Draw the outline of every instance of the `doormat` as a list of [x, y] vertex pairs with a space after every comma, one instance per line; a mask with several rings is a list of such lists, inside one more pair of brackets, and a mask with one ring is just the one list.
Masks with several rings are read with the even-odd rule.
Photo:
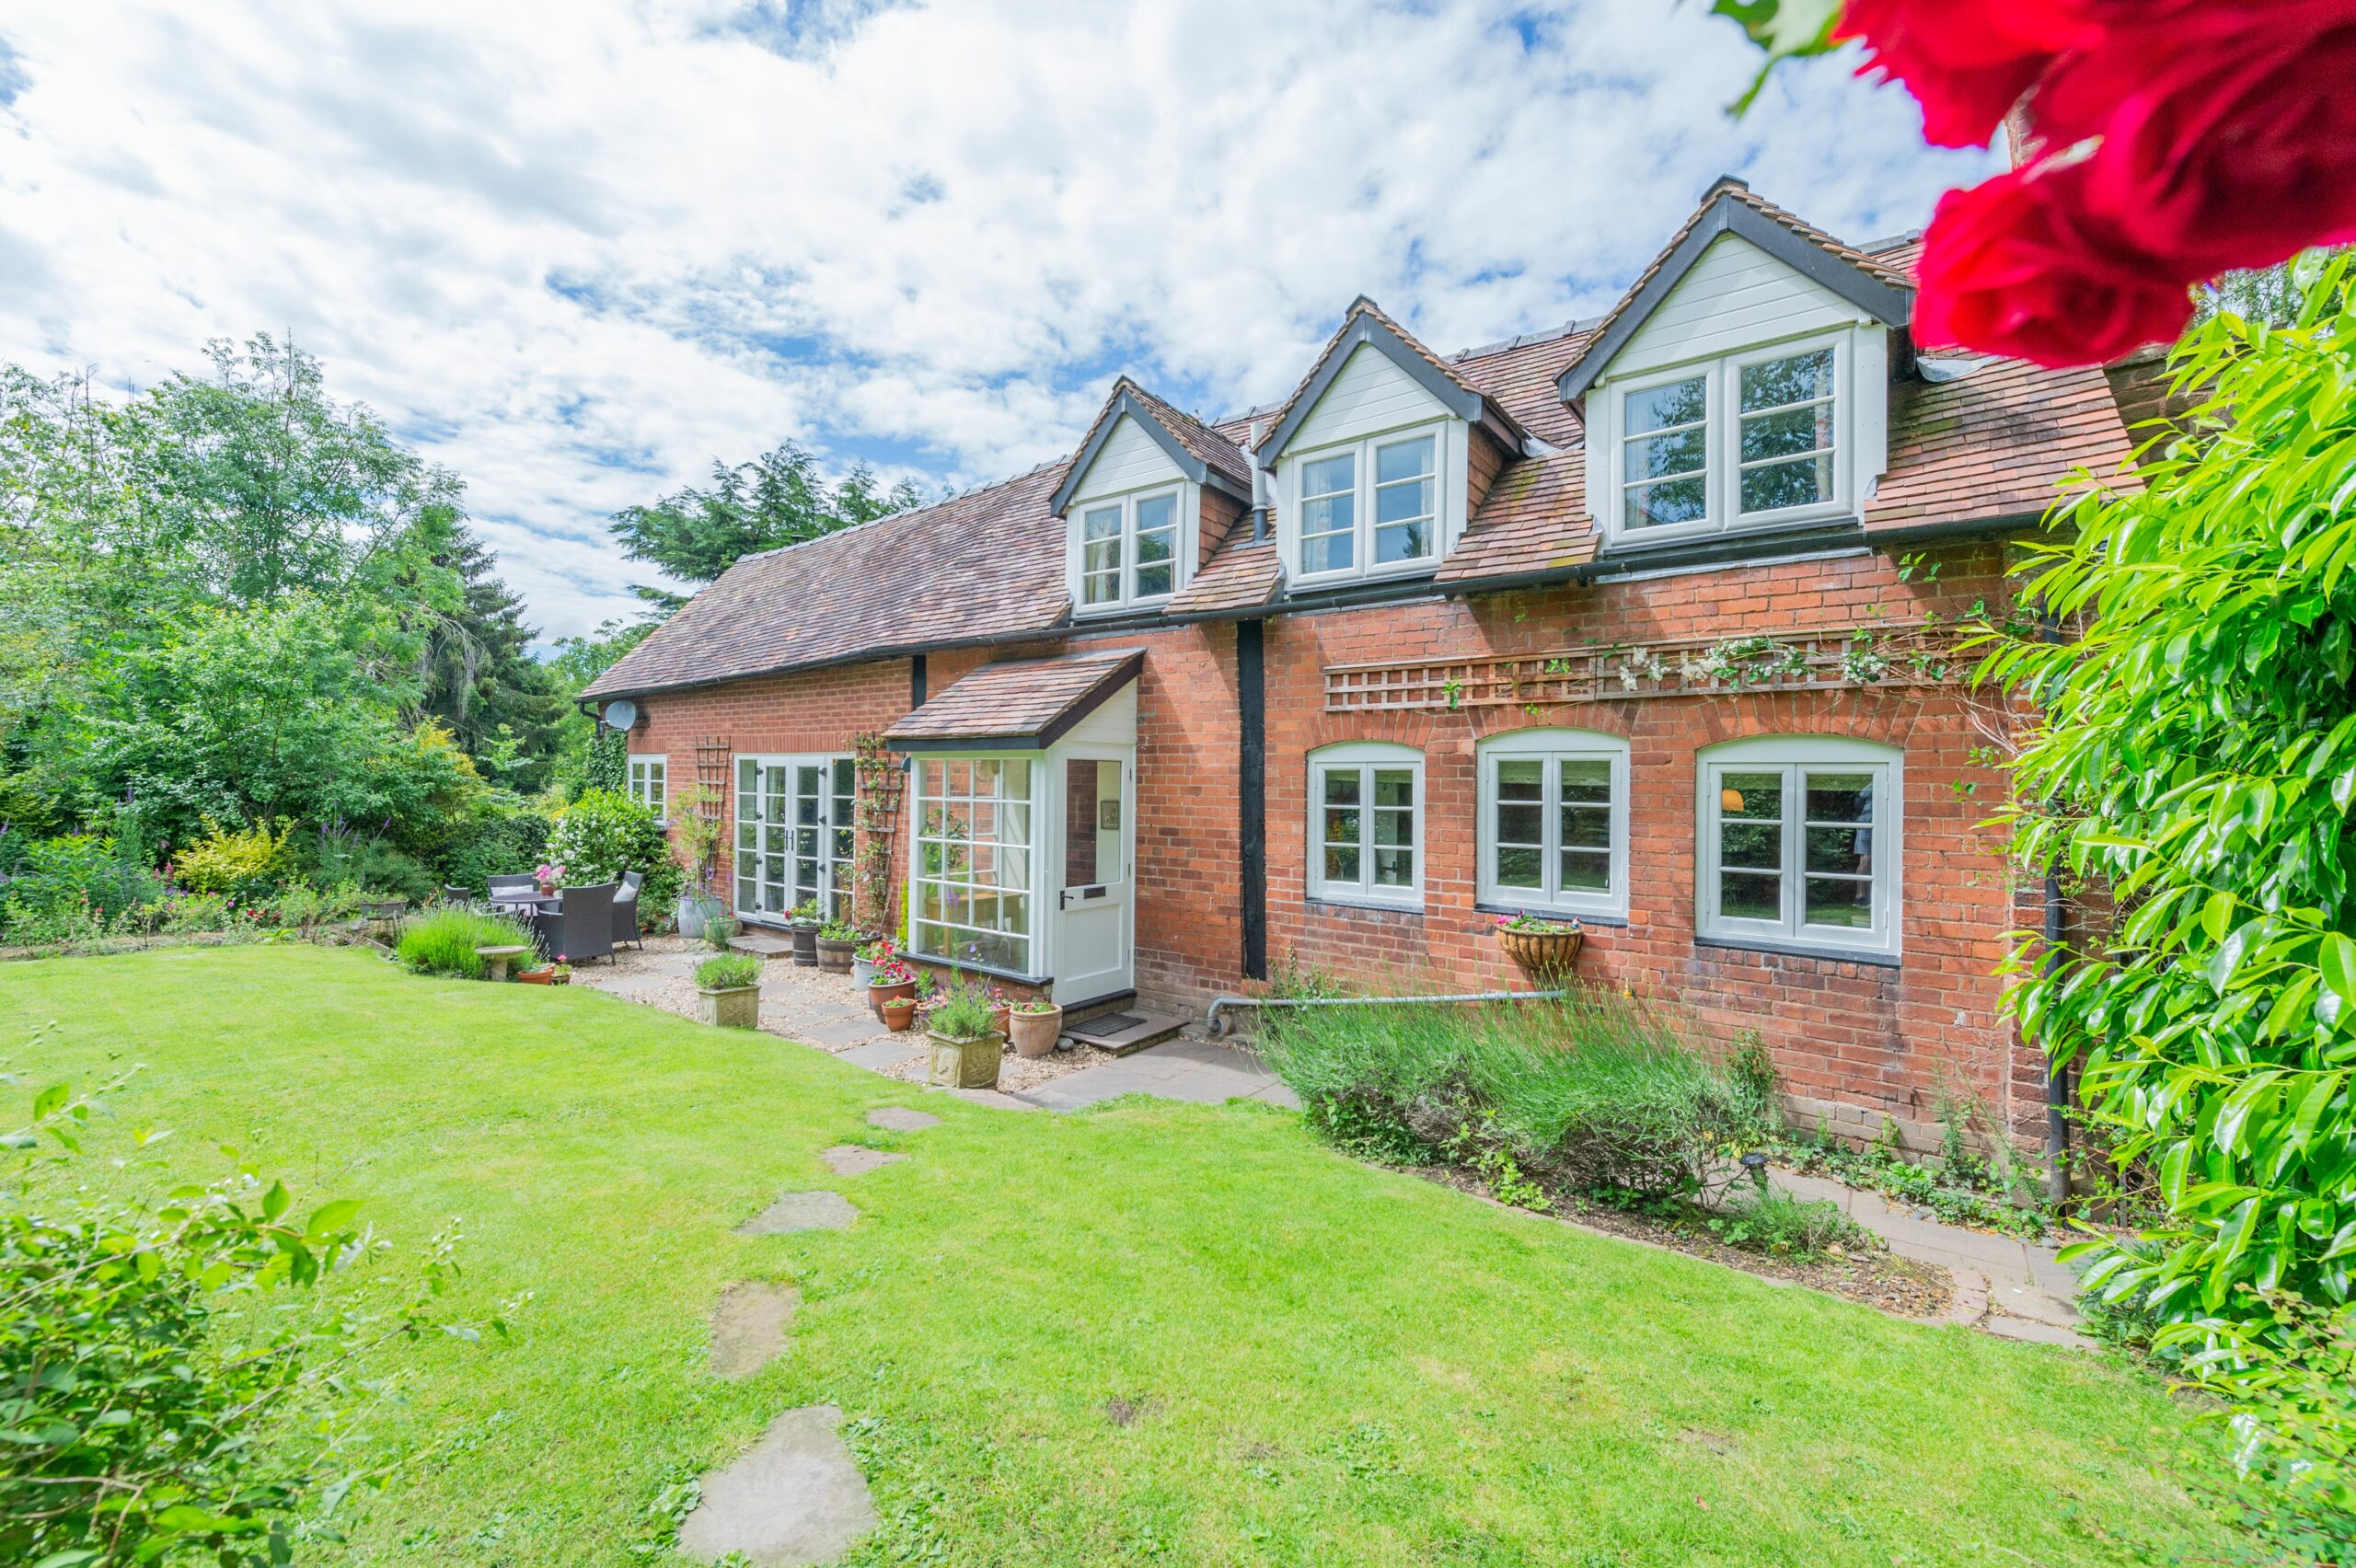
[[1097, 1018], [1069, 1028], [1066, 1032], [1081, 1039], [1110, 1037], [1144, 1024], [1148, 1020], [1141, 1015], [1127, 1013], [1117, 1013]]

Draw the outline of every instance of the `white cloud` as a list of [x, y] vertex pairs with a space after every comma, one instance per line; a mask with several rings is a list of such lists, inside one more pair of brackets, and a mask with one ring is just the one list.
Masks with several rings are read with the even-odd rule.
[[364, 400], [469, 482], [472, 506], [538, 620], [560, 634], [622, 611], [634, 575], [602, 531], [610, 512], [791, 435], [840, 468], [862, 455], [931, 485], [982, 482], [1067, 451], [1118, 368], [1213, 412], [1284, 396], [1352, 295], [1368, 292], [1443, 351], [1600, 312], [1722, 171], [1838, 233], [1862, 238], [1920, 225], [1938, 189], [1977, 176], [1984, 157], [1924, 152], [1907, 99], [1853, 81], [1840, 61], [1793, 71], [1738, 124], [1719, 112], [1753, 64], [1736, 30], [1687, 0], [1597, 0], [1582, 5], [1056, 4], [1014, 0], [877, 7], [847, 0], [569, 0], [543, 5], [425, 0], [385, 16], [215, 0], [198, 7], [94, 1], [11, 13], [0, 31], [0, 356], [140, 384], [198, 364], [205, 338], [284, 331], [325, 360], [332, 391]]

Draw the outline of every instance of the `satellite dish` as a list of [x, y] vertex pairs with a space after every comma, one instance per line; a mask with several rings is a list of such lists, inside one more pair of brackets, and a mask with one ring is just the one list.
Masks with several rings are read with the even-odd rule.
[[627, 732], [633, 726], [638, 716], [638, 710], [634, 702], [629, 699], [616, 699], [606, 706], [603, 714], [605, 723], [614, 731]]

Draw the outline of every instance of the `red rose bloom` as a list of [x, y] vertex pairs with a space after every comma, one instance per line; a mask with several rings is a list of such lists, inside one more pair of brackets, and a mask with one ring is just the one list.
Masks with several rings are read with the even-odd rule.
[[2185, 284], [2154, 278], [2089, 234], [2076, 219], [2085, 165], [2015, 171], [1942, 197], [1926, 233], [1917, 271], [1919, 292], [1912, 325], [1917, 341], [1925, 346], [1954, 345], [2056, 367], [2103, 363], [2151, 342], [2174, 340], [2189, 323], [2193, 310]]
[[1904, 83], [1923, 108], [1925, 138], [1935, 145], [1984, 146], [2007, 114], [2061, 52], [2097, 39], [2100, 29], [2087, 18], [2082, 0], [1848, 0], [1833, 35], [1836, 40], [1862, 39], [1868, 57], [1861, 71]]
[[2253, 8], [2232, 4], [2191, 9], [2160, 25], [2110, 28], [2095, 49], [2066, 57], [2038, 91], [2032, 106], [2041, 139], [2059, 147], [2097, 136], [2084, 190], [2088, 213], [2101, 226], [2179, 280], [2202, 280], [2225, 270], [2271, 265], [2310, 246], [2356, 240], [2356, 0], [2290, 0]]

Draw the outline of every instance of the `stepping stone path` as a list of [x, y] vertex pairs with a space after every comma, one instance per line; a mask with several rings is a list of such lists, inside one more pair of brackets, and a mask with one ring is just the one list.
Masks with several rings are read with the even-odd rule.
[[840, 1194], [827, 1190], [789, 1193], [736, 1228], [739, 1234], [750, 1236], [785, 1234], [821, 1228], [848, 1229], [858, 1217], [858, 1211]]
[[844, 1415], [837, 1405], [817, 1405], [789, 1411], [773, 1421], [756, 1444], [736, 1461], [703, 1476], [699, 1503], [680, 1526], [680, 1550], [707, 1561], [730, 1552], [740, 1553], [757, 1568], [799, 1568], [833, 1560], [879, 1523], [867, 1485], [837, 1432]]
[[710, 1369], [715, 1377], [734, 1379], [753, 1375], [784, 1351], [788, 1331], [799, 1303], [797, 1289], [770, 1282], [747, 1281], [732, 1285], [724, 1291], [711, 1318]]
[[907, 1156], [858, 1146], [842, 1145], [822, 1150], [820, 1156], [837, 1175], [858, 1175], [893, 1162], [904, 1160]]
[[888, 1130], [908, 1132], [918, 1131], [940, 1124], [941, 1118], [924, 1112], [895, 1106], [888, 1106], [871, 1110], [865, 1118], [871, 1125]]

